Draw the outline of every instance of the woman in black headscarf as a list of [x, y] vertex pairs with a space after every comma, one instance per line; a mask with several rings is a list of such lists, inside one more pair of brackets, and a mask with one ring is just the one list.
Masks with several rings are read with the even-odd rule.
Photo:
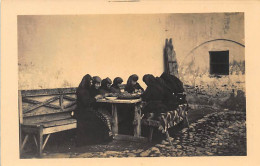
[[[159, 83], [154, 76], [150, 74], [147, 74], [143, 76], [143, 80], [147, 86], [146, 90], [144, 92], [141, 96], [142, 100], [146, 102], [146, 103], [142, 111], [146, 116], [154, 116], [156, 118], [160, 113], [167, 112], [168, 110], [167, 106], [164, 104], [165, 96], [165, 92], [163, 88]], [[151, 118], [153, 117], [149, 117]]]
[[138, 91], [141, 92], [139, 91], [143, 92], [144, 90], [137, 81], [138, 81], [138, 76], [136, 74], [132, 74], [134, 75], [131, 75], [128, 79], [125, 89], [125, 91], [127, 91], [129, 93], [134, 93]]
[[109, 126], [106, 119], [104, 115], [98, 111], [97, 110], [96, 100], [103, 97], [99, 93], [98, 89], [100, 85], [99, 79], [101, 78], [97, 77], [94, 77], [94, 79], [88, 74], [83, 77], [83, 78], [76, 92], [77, 98], [77, 107], [75, 111], [75, 117], [77, 120], [77, 126], [76, 145], [79, 146], [83, 146], [89, 144], [96, 144], [110, 141], [113, 139], [111, 130], [111, 126]]
[[122, 85], [123, 79], [120, 77], [116, 77], [113, 81], [113, 83], [111, 87], [111, 92], [114, 93], [120, 93], [121, 91], [119, 86], [120, 86], [121, 83]]
[[184, 94], [184, 90], [182, 81], [180, 79], [173, 75], [168, 74], [165, 72], [164, 71], [160, 77], [170, 89], [171, 92], [175, 97], [177, 101], [177, 104], [182, 104], [187, 103], [186, 99], [186, 95]]
[[100, 93], [103, 95], [110, 93], [111, 93], [111, 86], [112, 82], [110, 78], [106, 77], [108, 78], [103, 79], [101, 82]]

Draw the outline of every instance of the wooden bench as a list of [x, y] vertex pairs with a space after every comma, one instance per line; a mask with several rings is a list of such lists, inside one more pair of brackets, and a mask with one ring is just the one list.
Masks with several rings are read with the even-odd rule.
[[46, 145], [51, 134], [54, 133], [77, 128], [76, 119], [73, 119], [71, 115], [72, 111], [76, 108], [76, 97], [75, 93], [77, 88], [59, 88], [57, 89], [52, 89], [30, 90], [23, 90], [19, 91], [19, 104], [20, 138], [20, 154], [21, 154], [30, 136], [33, 139], [36, 145], [39, 156], [41, 156], [42, 152]]
[[[147, 126], [148, 126], [150, 130], [149, 132], [148, 139], [150, 143], [152, 140], [153, 135], [153, 131], [154, 127], [156, 128], [160, 128], [158, 127], [163, 126], [161, 122], [162, 121], [150, 119], [142, 119], [141, 122], [142, 125]], [[183, 121], [184, 122], [185, 122], [187, 127], [189, 127], [189, 123], [187, 115], [186, 116], [182, 118], [179, 122], [179, 123]], [[165, 132], [167, 138], [171, 145], [172, 145], [172, 143], [167, 129]], [[188, 107], [188, 103], [186, 106], [185, 104], [185, 109], [182, 104], [182, 106], [183, 110], [181, 111], [184, 111], [188, 113], [189, 105]], [[135, 121], [134, 124], [136, 123]], [[177, 123], [176, 124], [177, 126]]]

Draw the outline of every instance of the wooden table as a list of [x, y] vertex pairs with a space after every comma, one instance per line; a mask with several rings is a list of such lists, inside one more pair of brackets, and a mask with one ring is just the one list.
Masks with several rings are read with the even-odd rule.
[[114, 135], [124, 139], [126, 138], [126, 136], [118, 135], [118, 121], [117, 108], [117, 104], [134, 104], [135, 106], [134, 112], [135, 110], [134, 121], [138, 122], [137, 123], [137, 125], [135, 125], [134, 134], [134, 139], [137, 138], [142, 138], [141, 135], [141, 108], [140, 110], [141, 99], [134, 99], [128, 100], [120, 99], [110, 100], [104, 99], [100, 99], [96, 101], [99, 103], [111, 103], [112, 105], [112, 120], [113, 118], [112, 125], [112, 132]]

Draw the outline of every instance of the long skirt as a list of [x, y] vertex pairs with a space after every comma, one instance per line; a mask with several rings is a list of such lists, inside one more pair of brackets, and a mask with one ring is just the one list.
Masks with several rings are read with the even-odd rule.
[[77, 146], [81, 146], [95, 144], [100, 144], [109, 142], [113, 140], [113, 136], [111, 130], [111, 117], [107, 111], [102, 109], [98, 109], [100, 110], [90, 110], [81, 117], [77, 119], [77, 127], [76, 144]]

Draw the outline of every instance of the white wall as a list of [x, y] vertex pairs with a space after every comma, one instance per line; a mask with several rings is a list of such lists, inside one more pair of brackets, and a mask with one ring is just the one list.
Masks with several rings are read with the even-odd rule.
[[[141, 80], [144, 74], [149, 73], [156, 75], [160, 75], [163, 71], [163, 49], [166, 38], [173, 38], [173, 42], [180, 68], [185, 67], [189, 60], [194, 54], [188, 54], [192, 49], [205, 41], [217, 38], [226, 38], [244, 43], [244, 37], [243, 14], [168, 14], [146, 15], [96, 15], [62, 16], [18, 16], [18, 31], [19, 85], [19, 89], [59, 88], [64, 87], [77, 87], [84, 74], [98, 75], [103, 78], [108, 76], [112, 79], [117, 76], [121, 76], [126, 81], [129, 75], [135, 73], [140, 76], [140, 83], [144, 86]], [[206, 49], [200, 48], [195, 51], [200, 54], [207, 54], [210, 49], [208, 44]], [[240, 59], [244, 59], [244, 52], [241, 52]], [[183, 79], [188, 79], [188, 75], [182, 75]], [[199, 60], [197, 64], [202, 63]]]

